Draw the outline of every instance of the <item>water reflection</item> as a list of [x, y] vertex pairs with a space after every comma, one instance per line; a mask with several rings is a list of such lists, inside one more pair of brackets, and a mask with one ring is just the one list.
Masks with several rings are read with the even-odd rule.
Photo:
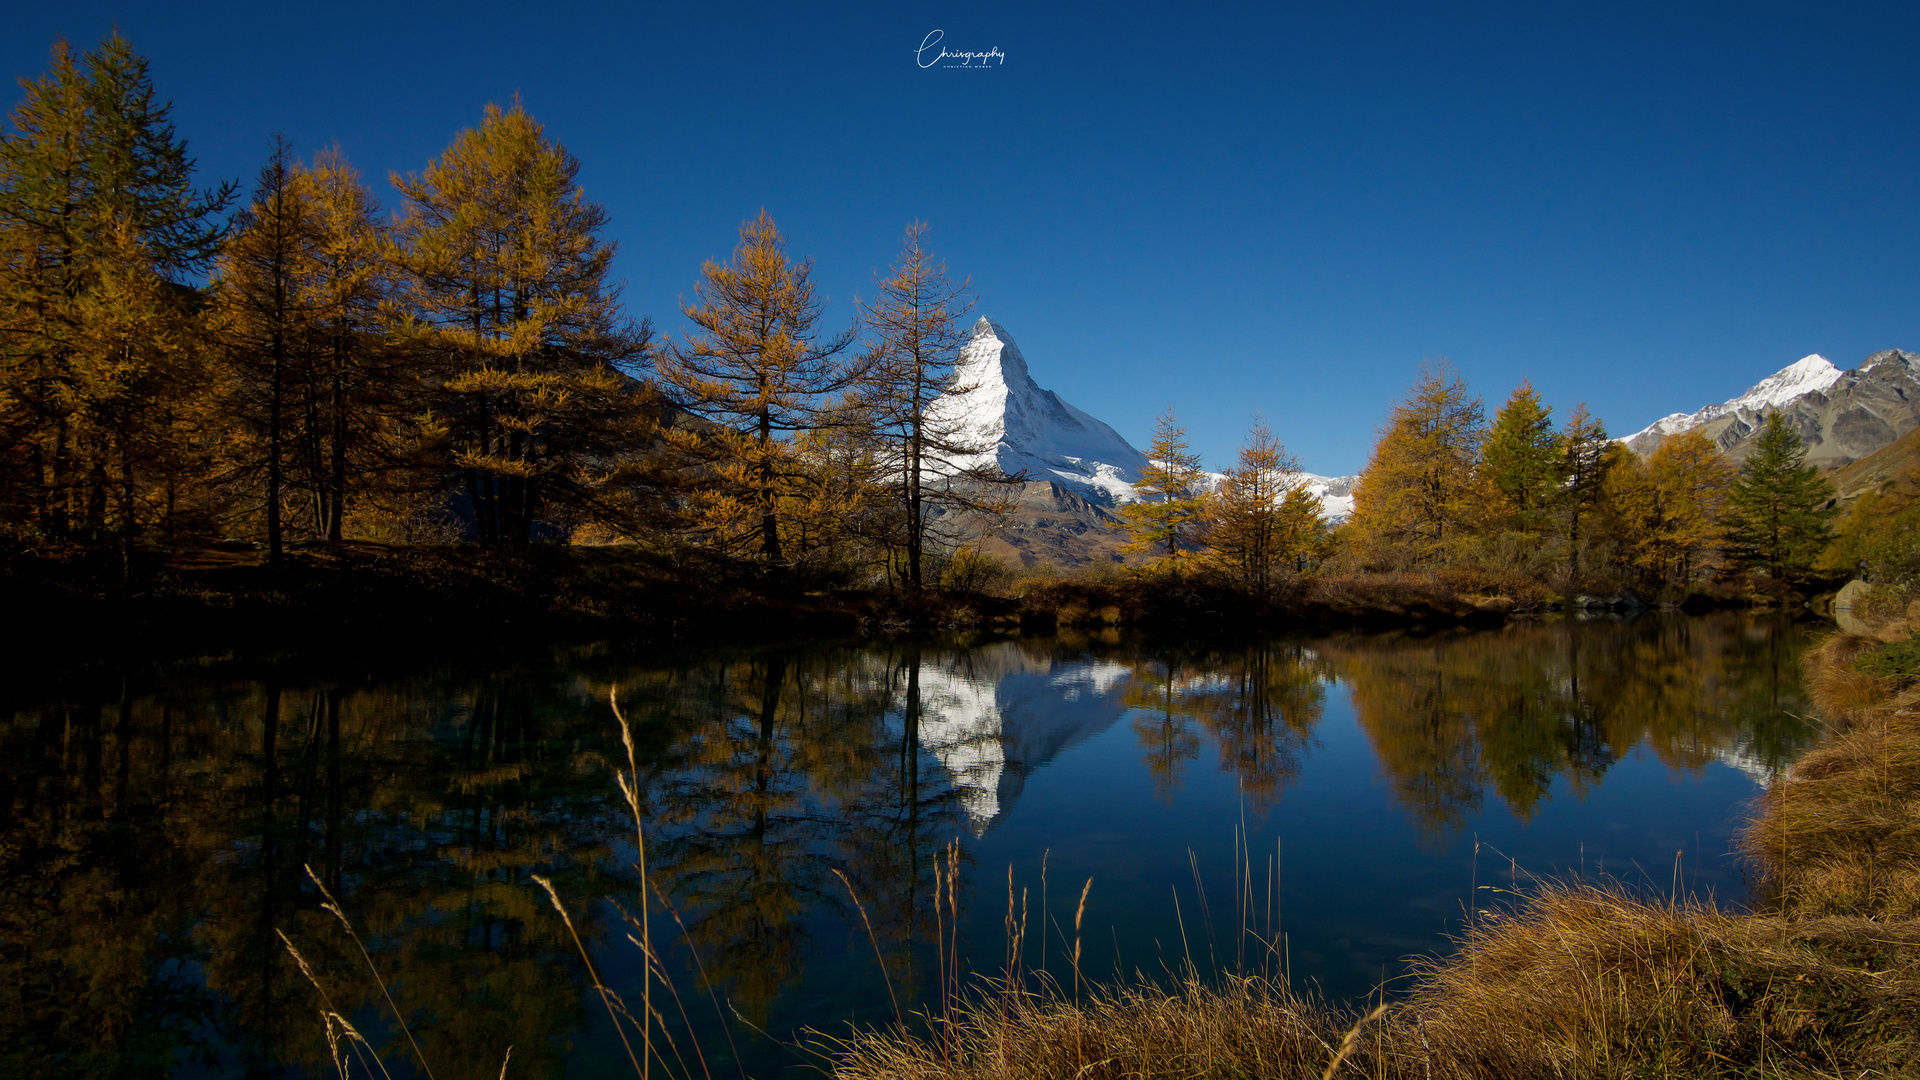
[[[565, 928], [527, 880], [551, 875], [611, 978], [633, 986], [639, 969], [610, 898], [638, 907], [631, 825], [609, 779], [617, 746], [605, 700], [616, 687], [637, 727], [651, 871], [687, 931], [669, 962], [698, 997], [695, 955], [733, 1011], [769, 1032], [887, 1012], [869, 944], [837, 869], [860, 895], [894, 983], [911, 1006], [929, 992], [934, 858], [957, 836], [968, 858], [1072, 860], [1123, 818], [1134, 831], [1097, 857], [1104, 903], [1144, 910], [1166, 905], [1160, 870], [1185, 869], [1184, 846], [1223, 828], [1219, 807], [1240, 805], [1258, 827], [1284, 828], [1298, 791], [1364, 808], [1371, 789], [1334, 768], [1341, 731], [1357, 730], [1408, 833], [1436, 852], [1494, 806], [1525, 822], [1595, 791], [1640, 748], [1683, 777], [1722, 761], [1764, 780], [1810, 740], [1793, 668], [1802, 632], [1787, 621], [1732, 618], [1537, 625], [1439, 637], [1352, 637], [1207, 648], [1067, 640], [714, 651], [665, 663], [610, 647], [559, 650], [513, 661], [373, 673], [317, 659], [261, 666], [208, 663], [15, 684], [0, 711], [0, 1075], [318, 1075], [327, 1071], [313, 991], [290, 965], [275, 932], [297, 941], [337, 1006], [368, 1026], [397, 1066], [411, 1058], [302, 867], [310, 865], [355, 918], [439, 1075], [495, 1075], [509, 1045], [516, 1076], [558, 1076], [609, 1051], [603, 1018], [584, 1007], [585, 976]], [[1004, 888], [998, 864], [968, 868], [963, 903], [982, 967], [998, 964]], [[1315, 868], [1317, 891], [1363, 895], [1337, 875], [1381, 872], [1365, 861]], [[1380, 926], [1373, 940], [1426, 942], [1438, 927]], [[728, 1056], [715, 1021], [695, 1020], [716, 1059]], [[1022, 817], [1022, 798], [1044, 788], [1044, 812]], [[756, 1068], [778, 1062], [750, 1044], [743, 1051]], [[1381, 906], [1378, 921], [1413, 918]]]
[[1480, 805], [1489, 786], [1522, 821], [1533, 816], [1558, 777], [1578, 796], [1591, 787], [1632, 747], [1643, 745], [1670, 767], [1695, 771], [1716, 759], [1736, 766], [1762, 782], [1783, 767], [1807, 740], [1806, 726], [1788, 713], [1804, 714], [1795, 667], [1797, 637], [1788, 626], [1747, 619], [1644, 619], [1631, 628], [1596, 633], [1566, 624], [1519, 624], [1494, 632], [1419, 639], [1391, 636], [1324, 641], [1316, 648], [1327, 672], [1349, 687], [1355, 713], [1408, 815], [1427, 833], [1450, 833]]

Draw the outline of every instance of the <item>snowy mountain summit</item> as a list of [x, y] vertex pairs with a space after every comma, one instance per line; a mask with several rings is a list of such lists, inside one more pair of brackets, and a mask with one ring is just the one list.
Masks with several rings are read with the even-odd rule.
[[1621, 440], [1638, 451], [1641, 447], [1635, 443], [1656, 443], [1664, 437], [1707, 425], [1717, 420], [1745, 413], [1759, 415], [1770, 409], [1776, 409], [1810, 393], [1823, 392], [1841, 379], [1844, 373], [1820, 354], [1811, 354], [1769, 376], [1740, 396], [1721, 403], [1706, 406], [1691, 414], [1672, 414]]
[[1738, 465], [1752, 453], [1768, 413], [1778, 413], [1806, 448], [1806, 462], [1827, 470], [1872, 454], [1920, 425], [1920, 354], [1891, 350], [1875, 352], [1857, 367], [1843, 372], [1821, 355], [1809, 355], [1769, 376], [1738, 397], [1686, 414], [1672, 414], [1619, 441], [1638, 454], [1648, 456], [1669, 436], [1697, 430]]
[[1148, 460], [1112, 428], [1033, 382], [1025, 358], [1006, 330], [984, 316], [977, 321], [955, 367], [954, 386], [970, 388], [964, 394], [942, 396], [932, 405], [935, 418], [956, 422], [960, 439], [994, 448], [973, 465], [992, 459], [1004, 472], [1061, 485], [1099, 504], [1113, 506], [1135, 501], [1134, 488]]
[[[1137, 501], [1136, 486], [1149, 459], [1112, 428], [1033, 382], [1026, 360], [1006, 329], [984, 316], [977, 321], [955, 367], [954, 386], [971, 388], [962, 394], [944, 396], [935, 402], [931, 412], [940, 420], [953, 422], [960, 440], [993, 447], [991, 451], [963, 464], [976, 465], [992, 460], [1004, 472], [1063, 487], [1101, 507], [1111, 508]], [[1322, 498], [1324, 511], [1337, 521], [1352, 513], [1352, 477], [1325, 477], [1302, 473], [1310, 489]]]

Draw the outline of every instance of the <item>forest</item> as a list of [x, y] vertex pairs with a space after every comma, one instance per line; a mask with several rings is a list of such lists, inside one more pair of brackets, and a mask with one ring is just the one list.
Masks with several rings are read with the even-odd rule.
[[[388, 211], [340, 146], [301, 155], [277, 139], [251, 185], [201, 182], [144, 60], [117, 32], [89, 51], [56, 44], [47, 72], [25, 81], [0, 145], [0, 537], [10, 561], [82, 560], [101, 589], [136, 590], [182, 551], [254, 552], [270, 572], [298, 552], [377, 544], [383, 551], [480, 551], [460, 569], [486, 575], [502, 553], [613, 548], [674, 578], [718, 575], [764, 591], [1020, 593], [1058, 571], [999, 565], [978, 546], [1012, 508], [1027, 477], [1002, 474], [949, 407], [974, 389], [955, 374], [973, 299], [926, 245], [927, 225], [908, 224], [899, 252], [847, 326], [829, 325], [811, 271], [764, 210], [743, 223], [729, 262], [699, 267], [677, 337], [622, 308], [607, 214], [578, 184], [580, 163], [517, 102], [487, 110], [418, 173], [390, 177], [400, 204]], [[1491, 416], [1450, 366], [1436, 360], [1391, 410], [1346, 522], [1330, 523], [1276, 434], [1261, 421], [1224, 474], [1206, 473], [1170, 409], [1155, 430], [1137, 500], [1116, 510], [1120, 561], [1091, 568], [1093, 579], [1164, 592], [1208, 585], [1277, 610], [1336, 588], [1418, 578], [1450, 593], [1549, 607], [1577, 594], [1639, 589], [1652, 601], [1794, 591], [1856, 573], [1911, 583], [1920, 486], [1911, 475], [1857, 504], [1834, 537], [1839, 505], [1776, 415], [1738, 468], [1697, 433], [1671, 437], [1644, 461], [1614, 441], [1583, 405], [1555, 429], [1551, 408], [1525, 383]]]

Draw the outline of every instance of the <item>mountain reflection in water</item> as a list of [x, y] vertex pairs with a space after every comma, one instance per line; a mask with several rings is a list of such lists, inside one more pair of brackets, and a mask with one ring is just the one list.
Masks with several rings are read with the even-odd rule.
[[[933, 860], [958, 837], [963, 855], [962, 947], [979, 971], [1004, 963], [1008, 888], [1029, 889], [1034, 916], [1069, 923], [1082, 880], [1097, 880], [1087, 919], [1094, 969], [1153, 967], [1165, 941], [1200, 940], [1234, 909], [1233, 865], [1271, 852], [1298, 977], [1359, 994], [1407, 953], [1441, 948], [1471, 888], [1483, 839], [1529, 869], [1660, 867], [1691, 851], [1690, 877], [1737, 901], [1739, 872], [1724, 856], [1744, 799], [1812, 740], [1795, 668], [1804, 630], [1785, 619], [1726, 617], [1516, 625], [1494, 632], [1175, 646], [1127, 638], [714, 650], [664, 660], [613, 646], [557, 649], [517, 660], [378, 671], [316, 656], [256, 664], [209, 661], [14, 681], [0, 715], [0, 1076], [328, 1074], [315, 991], [290, 964], [276, 932], [296, 942], [339, 1009], [367, 1026], [400, 1076], [412, 1055], [302, 867], [311, 866], [360, 928], [438, 1075], [495, 1075], [509, 1045], [515, 1077], [607, 1072], [623, 1060], [567, 932], [528, 875], [550, 875], [607, 978], [632, 999], [640, 972], [617, 904], [638, 911], [632, 824], [611, 780], [621, 750], [606, 699], [615, 690], [635, 727], [650, 871], [672, 910], [654, 901], [652, 925], [710, 1060], [733, 1054], [698, 977], [703, 969], [731, 1010], [773, 1035], [892, 1015], [873, 955], [876, 944], [907, 1007], [923, 1007], [934, 980]], [[738, 1023], [732, 1039], [757, 1075], [779, 1070], [793, 1058]], [[1172, 896], [1199, 886], [1214, 896], [1208, 927], [1173, 925]], [[844, 873], [865, 907], [874, 942], [834, 870]]]

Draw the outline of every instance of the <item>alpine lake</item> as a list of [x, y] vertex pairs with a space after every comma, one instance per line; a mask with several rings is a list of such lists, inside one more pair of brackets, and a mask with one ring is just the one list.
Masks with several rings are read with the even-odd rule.
[[[819, 1069], [824, 1040], [937, 1009], [941, 986], [1002, 980], [1012, 959], [1030, 985], [1082, 982], [1241, 971], [1268, 974], [1349, 1004], [1403, 985], [1411, 958], [1447, 952], [1451, 935], [1545, 880], [1608, 880], [1648, 896], [1696, 895], [1735, 909], [1751, 901], [1737, 840], [1755, 796], [1819, 734], [1799, 688], [1798, 655], [1821, 627], [1778, 615], [1640, 616], [1517, 622], [1497, 630], [1180, 643], [1123, 634], [652, 651], [614, 644], [556, 647], [472, 660], [210, 659], [18, 675], [0, 705], [0, 1076], [336, 1076], [366, 1076], [375, 1050], [393, 1075], [450, 1078], [632, 1076], [635, 1070], [581, 953], [629, 1013], [658, 1012], [659, 1071], [681, 1078], [797, 1075]], [[616, 777], [630, 766], [615, 709], [630, 723], [639, 825]], [[372, 1045], [329, 1045], [327, 1011], [345, 1017]], [[644, 981], [641, 939], [652, 941], [662, 978]], [[322, 904], [329, 894], [367, 949]], [[549, 879], [572, 928], [534, 876]]]

